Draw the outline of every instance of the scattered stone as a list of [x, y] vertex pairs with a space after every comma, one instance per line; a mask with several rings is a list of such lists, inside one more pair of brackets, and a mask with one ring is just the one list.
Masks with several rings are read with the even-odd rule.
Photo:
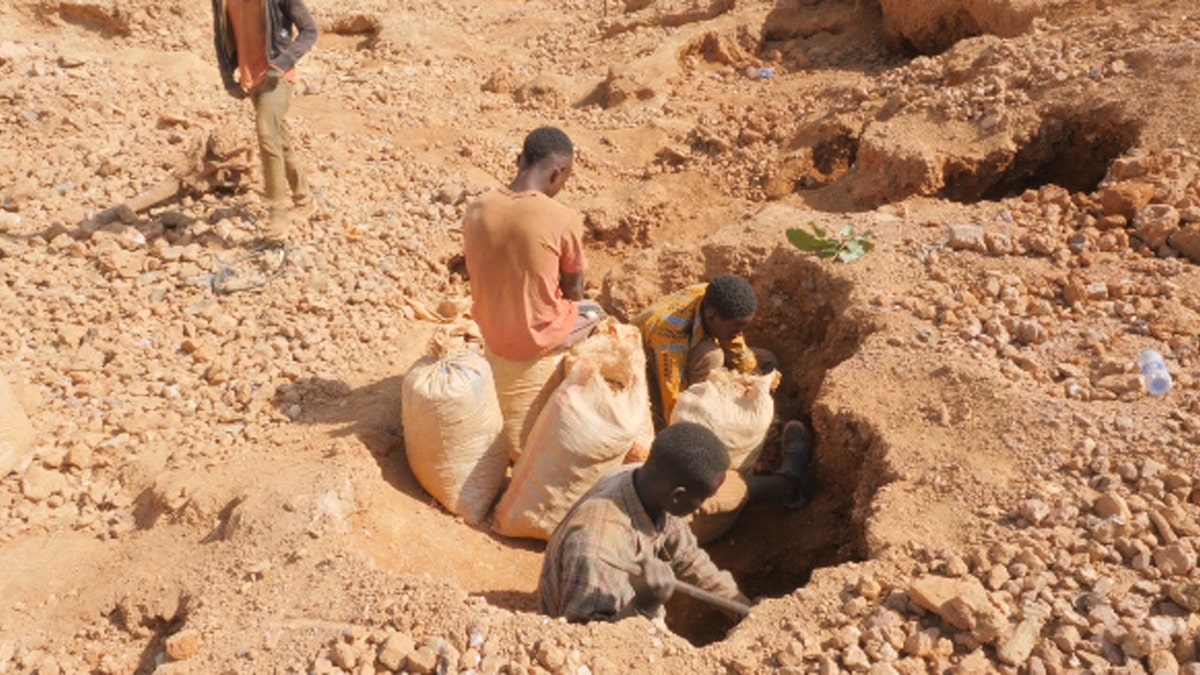
[[560, 648], [548, 641], [542, 641], [538, 646], [536, 654], [536, 659], [541, 665], [551, 671], [556, 671], [566, 663], [566, 653]]
[[595, 95], [603, 108], [611, 108], [632, 100], [648, 100], [656, 97], [656, 91], [653, 85], [644, 81], [643, 75], [633, 68], [610, 67], [608, 74]]
[[504, 65], [491, 73], [481, 86], [482, 91], [491, 93], [510, 94], [521, 84], [521, 76], [516, 69], [509, 65]]
[[926, 658], [933, 655], [939, 634], [936, 629], [926, 629], [911, 634], [906, 640], [903, 649], [905, 653], [915, 657]]
[[1109, 216], [1121, 216], [1127, 221], [1133, 220], [1137, 213], [1149, 204], [1155, 193], [1156, 188], [1153, 184], [1142, 182], [1125, 182], [1106, 186], [1100, 190], [1100, 203], [1105, 214]]
[[438, 655], [436, 651], [428, 646], [422, 646], [409, 654], [406, 660], [406, 670], [423, 675], [436, 672], [438, 664]]
[[1173, 653], [1166, 649], [1160, 649], [1152, 652], [1147, 656], [1148, 672], [1153, 674], [1164, 673], [1178, 673], [1180, 666], [1178, 661]]
[[415, 642], [411, 636], [401, 633], [396, 633], [388, 637], [381, 647], [377, 657], [380, 663], [393, 671], [399, 671], [405, 663], [408, 656], [414, 652], [416, 648]]
[[165, 650], [168, 656], [177, 661], [183, 661], [192, 658], [199, 652], [201, 644], [201, 637], [198, 631], [191, 629], [184, 629], [168, 637], [165, 642]]
[[1186, 547], [1182, 544], [1177, 543], [1156, 550], [1153, 555], [1155, 565], [1164, 576], [1186, 576], [1196, 567], [1196, 555], [1190, 547]]
[[983, 650], [977, 648], [961, 660], [954, 672], [960, 675], [983, 675], [995, 672], [995, 668]]
[[1178, 535], [1191, 537], [1200, 536], [1200, 518], [1190, 513], [1184, 505], [1179, 503], [1160, 509], [1160, 513], [1172, 531]]
[[1038, 525], [1050, 514], [1050, 508], [1043, 501], [1036, 499], [1029, 499], [1022, 502], [1019, 506], [1019, 512], [1021, 517], [1033, 524]]
[[513, 91], [512, 96], [514, 101], [519, 104], [530, 105], [539, 105], [550, 106], [563, 104], [566, 100], [565, 88], [566, 84], [559, 76], [543, 73], [523, 83]]
[[1040, 614], [1035, 616], [1029, 616], [1019, 623], [1012, 632], [1004, 636], [997, 642], [996, 649], [997, 657], [1004, 663], [1014, 667], [1026, 663], [1040, 640], [1041, 631], [1046, 621], [1046, 616]]
[[1189, 581], [1182, 582], [1169, 586], [1168, 591], [1169, 597], [1177, 604], [1191, 612], [1196, 613], [1200, 613], [1200, 581]]
[[1128, 521], [1132, 516], [1131, 512], [1125, 500], [1118, 495], [1110, 492], [1100, 495], [1095, 501], [1092, 507], [1097, 516], [1104, 518], [1117, 518], [1123, 521]]
[[1023, 345], [1034, 345], [1043, 343], [1049, 338], [1049, 332], [1039, 321], [1031, 319], [1022, 319], [1017, 321], [1012, 332], [1014, 339], [1019, 343]]
[[907, 591], [916, 604], [939, 615], [945, 621], [958, 628], [969, 631], [980, 643], [989, 643], [995, 640], [1009, 625], [1004, 611], [992, 602], [985, 588], [973, 577], [954, 579], [932, 576], [927, 576], [914, 581]]
[[1148, 512], [1148, 516], [1156, 531], [1157, 531], [1162, 542], [1166, 544], [1175, 544], [1178, 540], [1178, 536], [1165, 517], [1158, 511], [1152, 510]]
[[26, 470], [21, 482], [21, 492], [27, 499], [37, 502], [45, 501], [53, 495], [65, 493], [68, 488], [67, 478], [59, 471], [45, 468], [40, 464], [35, 462]]
[[346, 642], [339, 640], [330, 648], [329, 658], [333, 664], [345, 670], [352, 670], [357, 665], [358, 659], [358, 653], [352, 645]]
[[1171, 643], [1167, 636], [1142, 628], [1135, 627], [1127, 632], [1120, 642], [1120, 647], [1126, 656], [1137, 659], [1144, 658], [1156, 650], [1163, 649]]
[[1178, 231], [1180, 224], [1180, 215], [1177, 209], [1169, 205], [1157, 204], [1151, 204], [1141, 209], [1133, 220], [1134, 231], [1150, 248], [1157, 249], [1167, 243], [1169, 238]]
[[737, 675], [752, 675], [761, 671], [761, 666], [756, 656], [748, 653], [741, 653], [725, 659], [724, 664], [727, 670]]
[[945, 565], [946, 574], [952, 577], [962, 577], [969, 573], [969, 568], [963, 557], [956, 555], [952, 555], [947, 558]]
[[953, 250], [967, 250], [981, 252], [987, 252], [987, 247], [982, 226], [961, 224], [948, 226], [947, 234], [948, 238], [947, 245]]
[[74, 372], [95, 372], [103, 370], [106, 363], [106, 358], [104, 354], [90, 344], [85, 344], [75, 351], [74, 357], [69, 366], [70, 370]]
[[1200, 264], [1200, 223], [1190, 223], [1172, 233], [1168, 236], [1168, 243], [1194, 263]]
[[864, 651], [857, 645], [850, 645], [844, 649], [842, 656], [842, 664], [851, 671], [858, 672], [868, 669], [871, 663], [870, 659]]

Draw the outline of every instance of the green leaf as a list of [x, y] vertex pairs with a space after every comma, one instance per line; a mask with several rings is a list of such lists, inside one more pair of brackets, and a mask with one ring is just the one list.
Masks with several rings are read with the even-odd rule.
[[798, 228], [788, 229], [786, 234], [789, 242], [801, 250], [810, 251], [818, 251], [828, 243], [824, 240], [818, 238], [806, 231]]
[[826, 229], [811, 220], [808, 224], [809, 230], [794, 228], [786, 230], [786, 235], [790, 243], [802, 250], [812, 252], [821, 258], [833, 258], [844, 263], [854, 262], [862, 258], [866, 253], [874, 248], [874, 243], [869, 240], [872, 235], [870, 230], [856, 236], [853, 224], [847, 224], [842, 227], [837, 235], [829, 235]]
[[843, 249], [838, 256], [839, 260], [844, 263], [850, 263], [858, 260], [865, 254], [866, 250], [862, 242], [855, 240], [851, 240], [845, 244]]

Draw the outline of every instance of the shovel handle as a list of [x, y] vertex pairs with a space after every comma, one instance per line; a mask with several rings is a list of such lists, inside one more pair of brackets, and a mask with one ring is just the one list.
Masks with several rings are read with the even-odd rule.
[[[734, 612], [741, 616], [748, 616], [751, 611], [751, 607], [739, 601], [722, 596], [684, 581], [676, 579], [675, 588], [682, 593], [696, 599], [720, 608]], [[606, 564], [631, 575], [641, 575], [641, 570], [635, 566], [622, 563], [603, 557], [599, 559]]]

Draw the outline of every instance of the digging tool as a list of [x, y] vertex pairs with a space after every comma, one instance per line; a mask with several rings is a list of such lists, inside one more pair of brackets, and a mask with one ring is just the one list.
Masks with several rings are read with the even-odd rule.
[[[739, 601], [724, 597], [691, 584], [677, 579], [675, 583], [675, 588], [686, 595], [723, 609], [731, 611], [743, 616], [748, 616], [751, 611], [751, 607]], [[599, 559], [606, 564], [631, 575], [640, 575], [641, 571], [638, 567], [620, 562], [601, 556]]]

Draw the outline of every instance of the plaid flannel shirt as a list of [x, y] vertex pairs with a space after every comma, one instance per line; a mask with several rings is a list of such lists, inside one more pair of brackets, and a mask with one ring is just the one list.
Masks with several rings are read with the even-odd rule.
[[698, 544], [686, 521], [666, 513], [661, 529], [655, 525], [643, 507], [634, 487], [633, 472], [638, 465], [625, 465], [603, 477], [573, 507], [554, 533], [547, 547], [539, 584], [541, 608], [545, 614], [575, 622], [598, 620], [615, 621], [634, 614], [634, 591], [627, 573], [603, 561], [607, 559], [624, 566], [635, 566], [644, 551], [669, 563], [677, 578], [730, 598], [740, 597], [736, 582], [728, 572], [721, 571]]

